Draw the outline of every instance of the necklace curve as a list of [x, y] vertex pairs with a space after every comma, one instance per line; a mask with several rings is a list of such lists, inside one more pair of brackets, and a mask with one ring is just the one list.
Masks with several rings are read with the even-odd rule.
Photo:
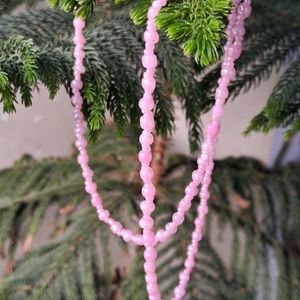
[[220, 121], [224, 111], [224, 104], [229, 95], [228, 88], [230, 81], [235, 78], [235, 62], [240, 56], [245, 33], [245, 21], [251, 14], [251, 0], [232, 0], [233, 5], [231, 13], [228, 18], [228, 25], [226, 31], [227, 39], [221, 64], [221, 74], [215, 94], [215, 104], [212, 110], [211, 122], [205, 127], [205, 138], [197, 161], [198, 167], [192, 174], [190, 183], [185, 188], [185, 195], [179, 202], [177, 210], [172, 216], [171, 221], [155, 233], [154, 228], [154, 221], [151, 215], [155, 208], [154, 200], [156, 187], [152, 184], [153, 172], [151, 165], [152, 158], [151, 147], [154, 141], [153, 131], [155, 126], [153, 111], [154, 106], [153, 95], [156, 86], [155, 73], [158, 62], [155, 52], [155, 46], [159, 41], [159, 36], [155, 22], [155, 18], [163, 7], [167, 4], [167, 0], [154, 0], [147, 14], [147, 25], [144, 35], [145, 47], [142, 62], [145, 69], [142, 80], [142, 85], [144, 92], [139, 104], [142, 114], [140, 121], [142, 132], [139, 139], [141, 147], [138, 157], [141, 164], [140, 175], [143, 182], [142, 193], [144, 200], [139, 204], [143, 215], [138, 224], [142, 230], [142, 234], [137, 234], [126, 228], [119, 222], [111, 217], [110, 212], [104, 208], [102, 199], [98, 192], [93, 177], [94, 173], [89, 166], [89, 158], [87, 150], [86, 130], [82, 110], [83, 99], [80, 91], [83, 86], [81, 76], [85, 72], [84, 61], [85, 54], [84, 50], [85, 40], [84, 34], [85, 22], [79, 18], [75, 18], [73, 22], [75, 34], [73, 39], [74, 45], [74, 55], [75, 61], [73, 69], [74, 78], [71, 84], [72, 92], [72, 102], [74, 106], [75, 132], [75, 144], [79, 152], [78, 159], [85, 185], [85, 190], [91, 197], [91, 202], [97, 212], [99, 220], [109, 225], [112, 232], [127, 242], [132, 242], [139, 246], [144, 246], [144, 265], [146, 286], [149, 300], [161, 300], [156, 271], [157, 245], [166, 241], [177, 232], [178, 227], [184, 222], [185, 215], [190, 208], [193, 198], [198, 194], [199, 186], [201, 185], [199, 196], [200, 200], [197, 210], [198, 214], [194, 222], [195, 226], [191, 242], [188, 247], [183, 269], [179, 276], [179, 282], [173, 293], [172, 300], [180, 300], [184, 298], [191, 273], [195, 264], [195, 258], [203, 232], [205, 217], [208, 212], [209, 188], [214, 165], [213, 161], [216, 142], [220, 129]]

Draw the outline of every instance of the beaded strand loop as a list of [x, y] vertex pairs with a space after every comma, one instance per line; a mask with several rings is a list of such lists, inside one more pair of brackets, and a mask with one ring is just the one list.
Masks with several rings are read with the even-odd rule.
[[91, 197], [91, 203], [96, 208], [99, 220], [109, 225], [111, 230], [114, 234], [123, 238], [126, 243], [130, 241], [137, 245], [145, 247], [144, 254], [145, 261], [144, 266], [146, 283], [149, 300], [161, 300], [156, 273], [157, 243], [166, 241], [169, 237], [176, 233], [178, 228], [184, 221], [185, 215], [191, 206], [191, 202], [198, 192], [198, 188], [201, 183], [200, 200], [198, 208], [198, 215], [195, 221], [195, 228], [192, 236], [192, 240], [187, 250], [187, 257], [184, 264], [184, 270], [180, 273], [178, 286], [175, 288], [172, 300], [180, 300], [184, 297], [188, 281], [195, 263], [195, 256], [198, 251], [198, 245], [202, 237], [205, 218], [208, 211], [209, 188], [214, 165], [213, 161], [215, 146], [220, 128], [220, 120], [223, 114], [225, 101], [228, 97], [228, 86], [231, 80], [235, 78], [235, 71], [234, 62], [240, 57], [245, 30], [244, 25], [245, 19], [251, 15], [251, 0], [233, 0], [233, 10], [228, 18], [229, 22], [226, 31], [228, 40], [224, 48], [225, 52], [222, 61], [221, 77], [218, 82], [218, 87], [215, 94], [216, 102], [212, 110], [212, 119], [205, 130], [206, 136], [201, 148], [201, 154], [197, 161], [198, 167], [192, 174], [192, 180], [185, 189], [185, 196], [180, 200], [177, 212], [173, 214], [172, 221], [166, 224], [165, 228], [154, 232], [154, 221], [151, 215], [155, 208], [154, 200], [155, 194], [155, 188], [152, 182], [153, 178], [151, 146], [154, 142], [153, 131], [155, 125], [153, 111], [154, 106], [153, 95], [156, 86], [155, 73], [158, 61], [154, 52], [155, 46], [159, 41], [159, 37], [155, 23], [155, 19], [162, 7], [166, 5], [167, 0], [154, 0], [147, 14], [147, 28], [144, 34], [145, 48], [142, 63], [145, 68], [142, 83], [144, 94], [139, 103], [142, 114], [140, 121], [140, 125], [143, 130], [140, 137], [141, 150], [138, 156], [141, 164], [140, 175], [143, 182], [142, 193], [144, 199], [140, 205], [143, 215], [138, 225], [143, 229], [142, 236], [124, 228], [122, 224], [111, 217], [109, 211], [105, 209], [93, 178], [93, 172], [89, 166], [89, 159], [87, 151], [87, 142], [85, 136], [86, 131], [82, 109], [83, 98], [80, 91], [83, 86], [81, 77], [85, 70], [83, 63], [85, 55], [84, 50], [85, 39], [83, 32], [86, 22], [76, 17], [73, 22], [75, 33], [73, 41], [75, 46], [74, 51], [75, 62], [74, 67], [74, 79], [71, 84], [73, 96], [71, 101], [74, 105], [75, 133], [76, 140], [75, 144], [79, 151], [78, 162], [81, 167], [86, 191]]

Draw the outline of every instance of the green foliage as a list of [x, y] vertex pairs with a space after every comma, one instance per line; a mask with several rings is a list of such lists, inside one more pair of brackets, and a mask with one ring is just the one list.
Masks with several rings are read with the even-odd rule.
[[[105, 112], [109, 111], [117, 125], [119, 137], [124, 133], [124, 128], [129, 124], [137, 135], [140, 112], [137, 104], [142, 94], [140, 82], [141, 73], [143, 69], [140, 60], [143, 47], [142, 34], [143, 28], [136, 28], [122, 12], [129, 4], [134, 6], [132, 12], [142, 12], [140, 5], [144, 5], [144, 11], [149, 7], [149, 1], [120, 1], [126, 5], [113, 7], [111, 1], [104, 1], [95, 11], [86, 32], [88, 42], [86, 47], [87, 55], [85, 62], [87, 71], [84, 77], [84, 113], [89, 129], [90, 137], [95, 141], [105, 122]], [[14, 16], [5, 16], [0, 19], [0, 33], [1, 41], [0, 98], [5, 112], [15, 112], [16, 92], [21, 94], [23, 104], [27, 106], [32, 104], [31, 93], [41, 83], [48, 88], [50, 99], [54, 98], [61, 85], [71, 94], [70, 83], [72, 79], [72, 15], [57, 11], [43, 10]], [[169, 137], [174, 130], [174, 103], [177, 98], [184, 111], [189, 128], [189, 139], [192, 152], [197, 150], [202, 135], [200, 115], [211, 108], [214, 103], [214, 93], [220, 72], [220, 64], [216, 64], [208, 69], [192, 65], [189, 59], [182, 56], [183, 52], [179, 45], [184, 41], [170, 41], [165, 34], [161, 34], [161, 41], [156, 52], [159, 58], [158, 85], [155, 95], [155, 113], [157, 133]], [[246, 41], [243, 53], [237, 64], [237, 76], [230, 86], [231, 100], [259, 84], [282, 66], [284, 62], [293, 59], [299, 61], [297, 54], [300, 41], [299, 20], [294, 13], [299, 7], [298, 3], [293, 3], [293, 11], [284, 1], [270, 5], [261, 0], [255, 0], [254, 5], [254, 14], [248, 23]], [[276, 89], [276, 94], [286, 95], [285, 90], [294, 91], [293, 97], [287, 101], [280, 101], [281, 105], [277, 107], [276, 113], [269, 113], [266, 121], [265, 110], [257, 116], [247, 131], [257, 128], [263, 130], [259, 124], [273, 124], [270, 128], [282, 126], [291, 126], [286, 137], [290, 137], [299, 130], [297, 90], [294, 90], [295, 81], [283, 79]], [[180, 12], [184, 8], [187, 15], [194, 2], [171, 1], [164, 11], [170, 13]], [[219, 0], [214, 15], [221, 22], [221, 16], [226, 10]], [[207, 10], [207, 1], [200, 1], [198, 5], [205, 7], [199, 11], [204, 14]], [[171, 20], [162, 10], [162, 26]], [[103, 17], [108, 8], [114, 17]], [[204, 22], [205, 18], [200, 17], [197, 22]], [[210, 53], [214, 53], [216, 48], [212, 46]], [[63, 0], [59, 5], [68, 5]], [[28, 65], [23, 64], [24, 57]], [[115, 10], [120, 7], [121, 13]], [[73, 5], [77, 1], [69, 1]], [[201, 46], [201, 50], [209, 49]]]
[[[115, 276], [107, 268], [115, 257], [108, 254], [107, 227], [98, 222], [94, 209], [87, 203], [78, 165], [74, 158], [48, 159], [38, 162], [29, 158], [21, 160], [12, 168], [0, 172], [0, 228], [2, 245], [9, 245], [1, 251], [14, 261], [18, 245], [38, 234], [38, 229], [47, 212], [46, 206], [54, 212], [49, 241], [39, 249], [33, 250], [17, 261], [13, 272], [5, 277], [0, 284], [0, 299], [54, 299], [88, 299], [109, 299], [119, 287], [123, 299], [139, 300], [145, 298], [142, 263], [142, 249], [137, 249], [128, 273], [121, 273], [120, 282], [113, 284]], [[195, 270], [188, 288], [187, 299], [223, 299], [252, 300], [261, 289], [257, 282], [262, 282], [265, 299], [270, 299], [270, 282], [271, 272], [269, 254], [275, 259], [279, 274], [276, 284], [278, 299], [299, 299], [300, 264], [298, 255], [299, 247], [300, 194], [299, 183], [299, 165], [289, 166], [272, 172], [256, 161], [248, 158], [230, 159], [217, 161], [211, 191], [210, 212], [207, 222], [214, 224], [214, 230], [206, 229], [205, 238], [201, 243]], [[113, 215], [131, 228], [137, 228], [137, 219], [139, 214], [140, 186], [135, 148], [131, 142], [132, 135], [127, 135], [126, 139], [116, 140], [111, 129], [105, 129], [100, 142], [91, 148], [92, 165], [106, 206], [113, 211]], [[197, 202], [197, 198], [183, 225], [175, 237], [159, 247], [158, 274], [163, 297], [168, 299], [178, 281], [178, 275], [182, 267], [193, 226]], [[158, 188], [156, 218], [158, 227], [168, 222], [177, 205], [176, 199], [180, 199], [183, 189], [196, 165], [196, 161], [185, 156], [171, 156]], [[231, 247], [234, 260], [232, 265], [223, 259], [215, 240], [214, 233], [218, 229], [221, 237], [225, 236], [223, 229], [229, 227], [232, 233]], [[130, 254], [120, 241], [119, 250]]]
[[59, 8], [63, 10], [68, 13], [74, 13], [76, 16], [81, 18], [85, 20], [87, 18], [92, 15], [95, 6], [97, 2], [97, 0], [48, 0], [49, 4], [54, 8]]
[[[19, 89], [25, 106], [31, 104], [31, 98], [32, 90], [37, 88], [37, 83], [41, 83], [47, 87], [51, 100], [55, 97], [58, 90], [62, 85], [70, 94], [70, 84], [72, 77], [72, 16], [56, 10], [41, 10], [15, 16], [5, 16], [0, 19], [0, 35], [2, 42], [0, 42], [1, 60], [1, 100], [5, 112], [11, 112], [15, 110], [16, 93]], [[87, 70], [84, 76], [84, 112], [92, 138], [97, 137], [105, 121], [105, 113], [107, 109], [113, 117], [117, 125], [119, 135], [124, 134], [124, 129], [129, 123], [137, 134], [140, 113], [138, 102], [142, 94], [140, 79], [142, 68], [140, 60], [143, 46], [142, 37], [142, 29], [135, 27], [127, 17], [119, 16], [108, 20], [95, 27], [92, 23], [86, 31], [87, 40], [85, 65]], [[197, 149], [201, 135], [201, 129], [199, 125], [200, 103], [200, 91], [196, 90], [198, 84], [192, 66], [182, 54], [182, 50], [174, 43], [163, 36], [158, 49], [158, 55], [160, 63], [158, 73], [158, 87], [155, 94], [156, 109], [157, 133], [166, 136], [170, 135], [174, 128], [174, 108], [172, 97], [176, 96], [185, 111], [190, 130], [190, 143], [193, 150]]]
[[299, 116], [300, 108], [300, 60], [297, 60], [287, 69], [273, 91], [264, 110], [259, 115], [254, 118], [245, 133], [249, 133], [253, 131], [259, 131], [268, 132], [272, 129], [278, 127], [290, 127], [285, 136], [290, 137], [299, 131], [300, 127], [299, 126], [300, 120]]
[[[195, 59], [196, 63], [202, 66], [207, 66], [218, 61], [220, 55], [221, 45], [221, 41], [224, 37], [225, 21], [230, 11], [231, 5], [231, 1], [227, 0], [218, 1], [212, 0], [205, 1], [193, 0], [184, 0], [180, 1], [172, 1], [164, 8], [161, 11], [156, 19], [157, 27], [165, 32], [168, 38], [182, 44], [183, 49], [185, 54], [191, 56]], [[134, 22], [139, 25], [144, 24], [146, 20], [146, 15], [151, 3], [151, 0], [139, 1], [132, 9], [131, 16]], [[128, 2], [129, 1], [116, 1], [117, 3]]]

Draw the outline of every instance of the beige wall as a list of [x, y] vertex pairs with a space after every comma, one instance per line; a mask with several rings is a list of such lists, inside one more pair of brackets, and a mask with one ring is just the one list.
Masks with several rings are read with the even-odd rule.
[[[27, 153], [32, 155], [38, 159], [43, 157], [68, 155], [73, 141], [73, 130], [72, 107], [68, 96], [62, 89], [53, 102], [49, 100], [47, 91], [41, 88], [39, 93], [36, 92], [33, 100], [34, 106], [25, 109], [22, 105], [17, 105], [17, 113], [9, 115], [0, 114], [0, 168], [8, 167], [23, 154]], [[269, 156], [272, 135], [253, 134], [251, 137], [243, 137], [241, 134], [253, 116], [260, 111], [269, 95], [278, 76], [273, 76], [271, 79], [263, 83], [259, 88], [252, 90], [245, 95], [241, 96], [233, 102], [226, 105], [225, 114], [222, 123], [222, 129], [217, 149], [217, 158], [221, 158], [232, 155], [236, 156], [243, 155], [249, 155], [260, 159], [266, 162]], [[176, 133], [170, 142], [170, 150], [174, 152], [188, 153], [189, 149], [187, 139], [187, 132], [186, 123], [179, 109], [177, 112]], [[209, 119], [209, 114], [203, 117], [204, 125]]]

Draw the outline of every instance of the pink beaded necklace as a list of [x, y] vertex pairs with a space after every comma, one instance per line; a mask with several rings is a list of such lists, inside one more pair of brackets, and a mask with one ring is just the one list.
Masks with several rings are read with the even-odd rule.
[[229, 23], [226, 32], [228, 40], [224, 48], [225, 52], [222, 62], [221, 76], [219, 80], [215, 95], [216, 100], [212, 112], [212, 118], [205, 130], [206, 136], [201, 148], [201, 154], [198, 159], [198, 167], [192, 174], [192, 180], [186, 187], [184, 197], [180, 200], [177, 212], [173, 214], [172, 221], [166, 224], [165, 228], [154, 232], [154, 221], [151, 215], [155, 208], [154, 200], [155, 194], [155, 188], [152, 183], [153, 171], [150, 165], [152, 159], [151, 146], [154, 140], [152, 133], [155, 126], [153, 112], [154, 102], [152, 96], [156, 86], [156, 81], [154, 77], [158, 61], [154, 53], [155, 45], [160, 40], [154, 20], [162, 7], [166, 5], [167, 0], [154, 0], [148, 12], [147, 28], [144, 34], [145, 48], [142, 60], [143, 65], [146, 69], [143, 76], [142, 83], [144, 94], [139, 104], [142, 114], [140, 121], [140, 125], [143, 130], [140, 137], [141, 150], [138, 155], [141, 165], [140, 176], [143, 181], [142, 194], [144, 198], [140, 205], [143, 215], [138, 224], [143, 229], [142, 234], [135, 234], [131, 230], [125, 229], [121, 223], [113, 219], [108, 211], [103, 206], [101, 197], [97, 191], [97, 187], [93, 180], [93, 172], [88, 164], [87, 142], [85, 136], [84, 118], [81, 111], [83, 100], [80, 90], [84, 87], [80, 76], [86, 71], [83, 65], [85, 54], [83, 49], [85, 42], [83, 31], [85, 25], [84, 21], [78, 18], [74, 19], [75, 36], [74, 41], [75, 46], [74, 53], [75, 60], [74, 71], [74, 79], [71, 84], [73, 95], [72, 100], [74, 107], [76, 146], [79, 151], [78, 162], [81, 167], [86, 191], [91, 197], [92, 205], [96, 208], [99, 220], [109, 225], [114, 234], [121, 237], [127, 242], [132, 242], [137, 245], [144, 246], [144, 262], [145, 278], [149, 300], [160, 300], [161, 296], [158, 285], [156, 272], [157, 244], [165, 241], [175, 233], [184, 220], [186, 213], [191, 206], [191, 202], [198, 192], [198, 188], [201, 183], [200, 197], [201, 200], [198, 207], [198, 215], [195, 221], [195, 228], [192, 234], [192, 240], [187, 249], [187, 255], [183, 270], [179, 276], [179, 283], [174, 292], [172, 300], [179, 300], [184, 297], [191, 272], [195, 264], [195, 256], [198, 250], [198, 244], [202, 238], [205, 216], [208, 212], [209, 186], [214, 165], [213, 160], [216, 141], [220, 128], [220, 120], [223, 113], [225, 100], [228, 96], [228, 85], [235, 76], [235, 69], [234, 62], [239, 58], [245, 33], [244, 21], [251, 15], [251, 0], [233, 0], [233, 8], [228, 19]]

